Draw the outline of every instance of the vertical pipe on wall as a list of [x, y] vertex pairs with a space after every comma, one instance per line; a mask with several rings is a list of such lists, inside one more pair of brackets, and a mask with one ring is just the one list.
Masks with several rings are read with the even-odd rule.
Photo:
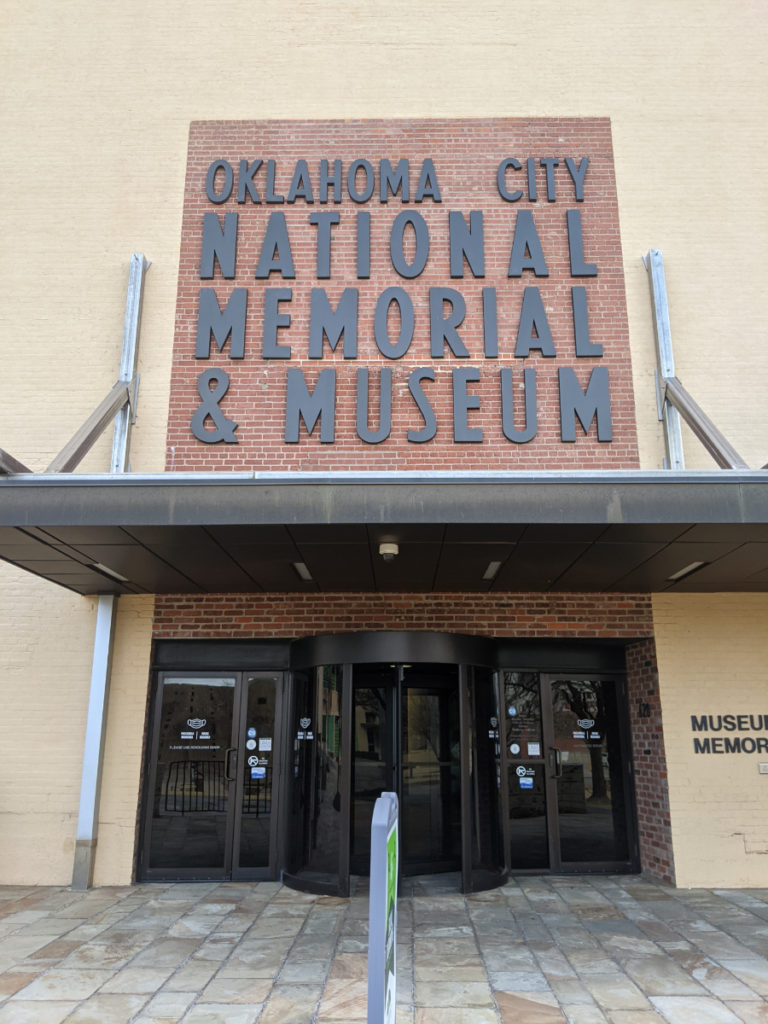
[[98, 604], [82, 773], [80, 800], [72, 883], [72, 889], [83, 890], [92, 886], [95, 848], [97, 842], [98, 816], [108, 695], [110, 679], [114, 629], [118, 599], [113, 595], [100, 595]]
[[[83, 890], [92, 886], [98, 828], [98, 815], [114, 633], [117, 605], [117, 595], [100, 595], [98, 603], [91, 678], [72, 884], [72, 889]], [[137, 383], [136, 372], [144, 279], [150, 264], [141, 253], [133, 253], [130, 262], [119, 380], [130, 386], [130, 401], [116, 415], [109, 472], [122, 473], [127, 469], [130, 441], [130, 430], [135, 414]]]

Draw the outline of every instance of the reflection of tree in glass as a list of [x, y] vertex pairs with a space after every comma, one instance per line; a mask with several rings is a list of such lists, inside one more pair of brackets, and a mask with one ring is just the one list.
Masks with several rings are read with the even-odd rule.
[[427, 695], [409, 691], [407, 698], [405, 712], [405, 733], [409, 750], [431, 750], [436, 761], [441, 761], [439, 745], [441, 737], [439, 699], [434, 695]]
[[365, 751], [377, 755], [377, 759], [381, 760], [383, 756], [381, 749], [381, 723], [385, 717], [386, 703], [384, 691], [377, 688], [358, 688], [355, 692], [355, 727], [357, 734], [355, 738], [355, 748], [358, 752]]
[[506, 716], [508, 745], [514, 742], [521, 744], [529, 741], [538, 742], [540, 738], [541, 707], [540, 702], [540, 681], [537, 673], [505, 673], [505, 702], [507, 709], [514, 707], [515, 715], [509, 715], [509, 709]]
[[591, 730], [585, 730], [585, 736], [591, 731], [598, 732], [600, 741], [585, 740], [589, 756], [592, 779], [592, 792], [589, 800], [605, 800], [608, 796], [608, 789], [602, 757], [607, 719], [603, 687], [590, 681], [559, 681], [555, 684], [557, 696], [555, 702], [555, 710], [571, 710], [577, 722], [584, 719], [592, 719], [595, 723]]

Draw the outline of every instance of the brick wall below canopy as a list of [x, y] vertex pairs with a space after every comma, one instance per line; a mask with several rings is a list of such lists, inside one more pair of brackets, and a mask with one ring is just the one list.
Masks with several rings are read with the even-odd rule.
[[354, 594], [296, 594], [157, 595], [154, 630], [155, 638], [173, 639], [196, 638], [295, 638], [317, 634], [378, 630], [422, 630], [505, 637], [602, 638], [634, 638], [652, 635], [651, 604], [647, 595], [557, 594]]

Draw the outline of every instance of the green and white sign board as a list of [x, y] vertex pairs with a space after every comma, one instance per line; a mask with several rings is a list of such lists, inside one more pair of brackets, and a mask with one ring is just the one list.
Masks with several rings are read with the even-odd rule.
[[395, 793], [385, 792], [377, 799], [372, 816], [370, 878], [368, 974], [368, 1024], [396, 1024], [396, 941], [397, 919], [398, 853], [398, 799]]

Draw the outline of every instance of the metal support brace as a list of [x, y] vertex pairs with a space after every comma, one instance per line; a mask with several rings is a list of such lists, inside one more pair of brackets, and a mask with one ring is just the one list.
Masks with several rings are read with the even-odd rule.
[[61, 473], [72, 472], [87, 453], [104, 430], [116, 415], [119, 415], [128, 403], [128, 386], [119, 380], [109, 393], [62, 450], [58, 454], [46, 469], [45, 473]]
[[98, 600], [98, 606], [82, 772], [80, 800], [72, 883], [72, 889], [83, 890], [91, 887], [93, 879], [94, 859], [98, 828], [98, 818], [107, 708], [110, 679], [114, 629], [118, 601], [114, 595], [101, 595]]
[[119, 382], [125, 385], [128, 390], [128, 402], [119, 411], [115, 420], [111, 465], [110, 469], [112, 473], [124, 472], [129, 468], [128, 464], [130, 449], [130, 428], [134, 421], [139, 379], [136, 372], [144, 276], [150, 265], [142, 254], [133, 254], [131, 259], [125, 317], [122, 355]]
[[[662, 381], [675, 375], [666, 287], [662, 254], [660, 250], [651, 249], [645, 261], [649, 276], [657, 349], [658, 372]], [[676, 409], [667, 400], [662, 386], [659, 405], [659, 419], [663, 421], [667, 456], [665, 469], [680, 470], [685, 468], [680, 418]]]
[[664, 424], [667, 455], [665, 468], [676, 470], [685, 468], [683, 452], [680, 418], [682, 418], [721, 468], [749, 468], [747, 464], [687, 391], [675, 374], [662, 251], [651, 249], [644, 260], [649, 278], [656, 334], [658, 367], [657, 376], [659, 418]]
[[137, 362], [140, 318], [145, 274], [150, 264], [142, 254], [133, 254], [131, 258], [126, 306], [120, 376], [110, 392], [46, 469], [47, 473], [72, 472], [114, 418], [115, 422], [110, 473], [124, 472], [128, 466], [130, 427], [135, 419], [135, 406], [138, 387]]
[[[98, 829], [98, 818], [113, 644], [118, 599], [113, 595], [99, 596], [86, 731], [72, 888], [83, 891], [92, 885]], [[141, 254], [132, 254], [125, 316], [120, 378], [102, 406], [113, 400], [111, 416], [117, 408], [110, 465], [111, 473], [122, 473], [127, 466], [131, 425], [134, 419], [137, 381], [136, 370], [142, 297], [144, 276], [150, 264]], [[98, 409], [91, 419], [100, 414]]]
[[0, 475], [13, 475], [21, 473], [30, 473], [33, 471], [29, 468], [3, 449], [0, 447]]
[[664, 380], [666, 403], [673, 405], [716, 462], [720, 468], [734, 469], [739, 468], [749, 468], [747, 464], [686, 390], [676, 376], [672, 376]]

